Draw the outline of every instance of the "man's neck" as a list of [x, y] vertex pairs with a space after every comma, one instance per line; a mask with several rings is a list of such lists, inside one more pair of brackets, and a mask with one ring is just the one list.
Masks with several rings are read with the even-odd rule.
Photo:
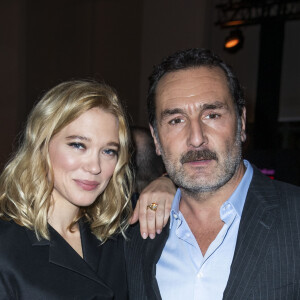
[[182, 195], [179, 208], [197, 241], [203, 255], [204, 256], [210, 244], [214, 240], [224, 224], [220, 217], [220, 209], [223, 203], [228, 200], [241, 181], [245, 172], [245, 167], [242, 161], [234, 175], [234, 176], [222, 187], [215, 191], [192, 194], [182, 189], [181, 188]]

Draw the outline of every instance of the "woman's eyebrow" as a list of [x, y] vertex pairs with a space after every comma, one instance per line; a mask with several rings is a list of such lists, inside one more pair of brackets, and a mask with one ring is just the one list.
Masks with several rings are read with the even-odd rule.
[[87, 137], [78, 135], [70, 135], [72, 136], [67, 136], [66, 139], [71, 140], [77, 139], [87, 141], [91, 141], [91, 139]]
[[109, 146], [114, 146], [118, 148], [119, 149], [120, 148], [120, 144], [117, 142], [113, 142], [113, 141], [106, 144]]

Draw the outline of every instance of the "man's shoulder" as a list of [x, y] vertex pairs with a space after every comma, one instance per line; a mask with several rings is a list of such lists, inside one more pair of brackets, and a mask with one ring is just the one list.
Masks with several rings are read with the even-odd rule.
[[286, 182], [275, 180], [273, 180], [274, 184], [277, 188], [277, 189], [288, 192], [289, 193], [294, 194], [299, 196], [300, 194], [300, 186], [297, 186]]
[[266, 176], [260, 172], [257, 168], [254, 168], [253, 178], [248, 191], [247, 203], [245, 205], [249, 207], [254, 203], [257, 205], [262, 205], [262, 208], [267, 208], [267, 210], [272, 210], [283, 213], [287, 217], [292, 215], [295, 213], [299, 214], [300, 208], [300, 187], [284, 182], [276, 180], [271, 179]]
[[277, 180], [271, 179], [265, 175], [261, 173], [259, 169], [252, 165], [254, 171], [253, 176], [252, 182], [251, 183], [250, 188], [260, 188], [258, 187], [275, 189], [278, 191], [286, 192], [300, 196], [300, 187], [289, 183]]
[[282, 208], [286, 208], [290, 210], [293, 206], [294, 213], [296, 210], [299, 214], [300, 210], [300, 187], [288, 183], [275, 180], [274, 180], [273, 184], [280, 200], [280, 207]]
[[269, 186], [274, 188], [274, 189], [279, 195], [289, 199], [292, 198], [299, 199], [300, 201], [300, 187], [289, 183], [277, 180], [273, 180], [262, 174], [263, 180], [260, 176], [258, 179], [262, 184], [262, 186], [269, 187]]

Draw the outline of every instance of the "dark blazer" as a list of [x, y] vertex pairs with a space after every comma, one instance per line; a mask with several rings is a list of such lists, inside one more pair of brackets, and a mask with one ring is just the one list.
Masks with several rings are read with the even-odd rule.
[[[235, 251], [230, 274], [223, 298], [225, 300], [280, 300], [300, 300], [300, 188], [284, 183], [272, 180], [262, 174], [254, 166], [254, 175], [248, 191], [241, 219]], [[144, 300], [161, 299], [155, 275], [156, 265], [168, 237], [169, 226], [167, 225], [161, 234], [154, 239], [143, 240], [140, 236], [138, 226], [132, 227], [128, 235], [130, 240], [125, 244], [126, 265], [128, 276], [129, 299]]]
[[86, 223], [80, 222], [81, 239], [84, 259], [80, 257], [62, 237], [49, 225], [50, 241], [43, 239], [38, 241], [34, 232], [18, 225], [14, 222], [0, 220], [0, 300], [19, 299], [34, 300], [38, 299], [65, 300], [71, 299], [96, 300], [116, 299], [121, 300], [127, 299], [127, 290], [124, 257], [123, 252], [123, 237], [107, 241], [103, 246], [90, 231]]

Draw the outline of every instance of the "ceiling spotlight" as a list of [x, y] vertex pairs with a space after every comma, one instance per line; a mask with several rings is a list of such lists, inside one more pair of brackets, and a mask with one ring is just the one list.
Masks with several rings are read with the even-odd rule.
[[227, 52], [234, 53], [241, 49], [243, 45], [244, 39], [243, 35], [241, 30], [237, 29], [236, 30], [232, 30], [227, 38], [225, 39], [224, 48]]

